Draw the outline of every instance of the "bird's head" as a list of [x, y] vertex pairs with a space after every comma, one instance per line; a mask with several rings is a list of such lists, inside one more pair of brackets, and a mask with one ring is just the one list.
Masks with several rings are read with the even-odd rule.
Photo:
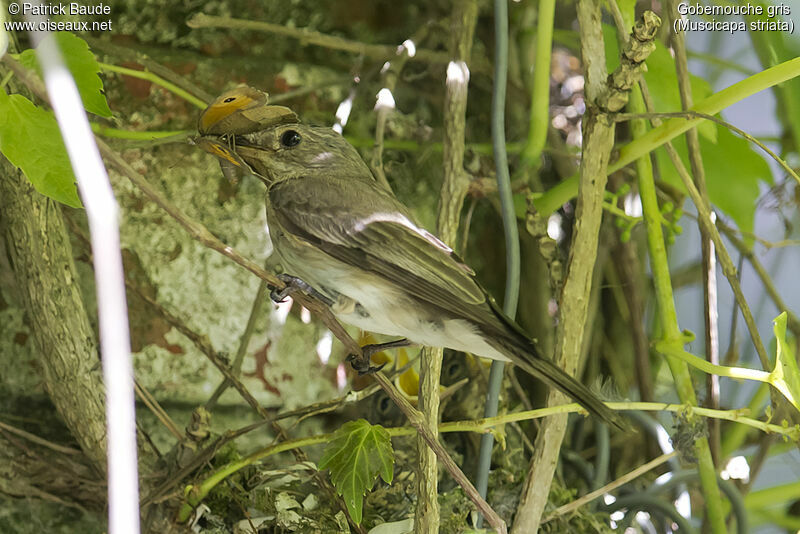
[[252, 133], [241, 135], [234, 138], [236, 154], [257, 173], [272, 182], [322, 172], [344, 176], [371, 176], [368, 168], [356, 150], [339, 134], [329, 128], [309, 126], [298, 123], [278, 125]]

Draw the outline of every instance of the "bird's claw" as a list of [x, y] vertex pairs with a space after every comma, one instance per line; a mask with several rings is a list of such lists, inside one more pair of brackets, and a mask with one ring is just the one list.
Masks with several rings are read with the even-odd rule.
[[300, 278], [284, 273], [282, 273], [276, 276], [286, 285], [282, 289], [272, 288], [270, 292], [270, 297], [274, 302], [279, 303], [285, 302], [286, 298], [296, 292], [301, 291], [319, 300], [329, 306], [333, 304], [332, 300], [318, 291], [309, 284]]
[[361, 355], [354, 354], [350, 354], [347, 359], [351, 365], [360, 375], [371, 374], [381, 370], [387, 363], [384, 363], [378, 366], [371, 365], [371, 359], [372, 355], [387, 349], [405, 347], [412, 344], [406, 338], [385, 343], [375, 344], [368, 344], [361, 347]]
[[369, 345], [362, 348], [362, 355], [352, 354], [347, 357], [347, 361], [351, 364], [352, 368], [361, 376], [369, 374], [373, 374], [381, 370], [386, 364], [386, 363], [376, 366], [371, 365], [371, 353], [365, 350]]

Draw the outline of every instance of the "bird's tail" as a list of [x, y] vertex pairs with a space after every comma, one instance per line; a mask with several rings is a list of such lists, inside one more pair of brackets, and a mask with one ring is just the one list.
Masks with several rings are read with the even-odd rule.
[[510, 323], [511, 331], [507, 331], [504, 336], [493, 336], [492, 340], [498, 350], [502, 351], [514, 364], [520, 367], [529, 374], [560, 390], [593, 414], [599, 417], [606, 422], [621, 430], [626, 430], [629, 426], [620, 415], [606, 406], [602, 400], [585, 386], [549, 360], [541, 356], [533, 343], [515, 324]]

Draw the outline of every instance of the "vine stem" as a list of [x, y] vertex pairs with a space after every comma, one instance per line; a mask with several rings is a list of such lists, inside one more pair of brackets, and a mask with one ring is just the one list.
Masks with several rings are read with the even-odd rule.
[[207, 103], [174, 84], [147, 70], [138, 70], [105, 63], [98, 63], [101, 69], [108, 72], [112, 72], [136, 78], [145, 80], [162, 87], [189, 102], [200, 109], [206, 109]]
[[[492, 99], [492, 136], [498, 192], [500, 198], [506, 253], [506, 276], [503, 309], [504, 313], [512, 319], [515, 317], [519, 298], [520, 273], [520, 245], [507, 159], [505, 135], [505, 114], [508, 59], [508, 11], [507, 0], [494, 0], [495, 53], [495, 72]], [[490, 417], [497, 414], [501, 387], [504, 373], [504, 362], [494, 361], [491, 366], [483, 415]], [[486, 497], [488, 489], [488, 483], [494, 439], [493, 434], [487, 434], [482, 437], [479, 453], [476, 484], [481, 495]], [[483, 519], [479, 517], [476, 526], [480, 529]], [[549, 77], [549, 62], [545, 76]]]

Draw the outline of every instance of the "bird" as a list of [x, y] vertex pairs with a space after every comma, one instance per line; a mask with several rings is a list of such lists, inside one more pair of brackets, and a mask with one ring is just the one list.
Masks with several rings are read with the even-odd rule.
[[227, 160], [261, 179], [266, 185], [266, 212], [270, 239], [284, 269], [286, 284], [309, 291], [324, 301], [339, 320], [368, 331], [401, 338], [390, 345], [412, 344], [448, 348], [516, 365], [529, 374], [568, 395], [592, 413], [619, 429], [626, 426], [619, 414], [607, 407], [592, 391], [539, 353], [535, 343], [516, 322], [507, 316], [477, 280], [475, 272], [444, 242], [416, 223], [411, 211], [390, 191], [380, 185], [355, 148], [342, 135], [330, 129], [284, 119], [276, 124], [266, 120], [256, 132], [249, 127], [220, 136], [203, 136], [202, 147], [215, 154], [233, 151], [235, 155]]

